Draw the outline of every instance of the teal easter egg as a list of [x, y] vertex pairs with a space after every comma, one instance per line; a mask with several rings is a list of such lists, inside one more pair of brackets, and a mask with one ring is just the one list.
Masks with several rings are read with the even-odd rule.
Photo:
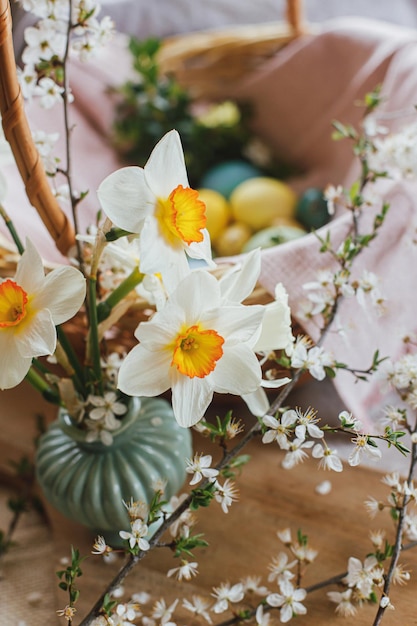
[[235, 188], [241, 183], [250, 178], [262, 176], [261, 170], [247, 162], [242, 160], [233, 160], [220, 163], [210, 168], [202, 178], [199, 185], [202, 188], [206, 188], [215, 190], [228, 199]]
[[324, 197], [321, 189], [315, 188], [309, 188], [304, 192], [299, 201], [296, 208], [296, 218], [307, 230], [317, 229], [325, 225], [329, 220], [329, 215], [327, 206], [327, 202]]

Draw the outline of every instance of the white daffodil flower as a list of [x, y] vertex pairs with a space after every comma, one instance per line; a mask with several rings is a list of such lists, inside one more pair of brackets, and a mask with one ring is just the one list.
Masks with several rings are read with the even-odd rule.
[[[284, 349], [293, 343], [294, 339], [291, 328], [291, 313], [288, 304], [288, 296], [283, 285], [277, 284], [275, 292], [275, 301], [264, 306], [264, 315], [254, 349], [255, 353], [269, 353], [274, 350]], [[240, 265], [236, 264], [221, 277], [219, 281], [222, 297], [224, 303], [240, 303], [250, 295], [255, 287], [261, 268], [261, 258], [260, 249], [256, 249], [246, 255]], [[288, 383], [290, 379], [286, 377], [278, 380], [262, 380], [262, 386], [253, 393], [241, 395], [252, 414], [258, 416], [262, 416], [269, 410], [269, 402], [263, 387], [277, 388]]]
[[203, 270], [195, 270], [182, 280], [161, 310], [157, 311], [151, 320], [140, 324], [134, 335], [141, 342], [130, 351], [120, 368], [118, 386], [125, 394], [139, 396], [156, 396], [171, 388], [174, 413], [179, 424], [186, 427], [196, 424], [203, 416], [212, 399], [214, 392], [235, 394], [243, 396], [255, 392], [262, 383], [262, 369], [252, 348], [258, 336], [265, 308], [261, 305], [223, 304], [219, 283], [213, 275]]
[[23, 380], [30, 368], [33, 358], [53, 354], [56, 346], [56, 325], [61, 324], [74, 316], [84, 301], [86, 288], [84, 277], [77, 269], [67, 266], [55, 269], [45, 276], [41, 257], [31, 242], [27, 240], [26, 249], [19, 261], [14, 279], [5, 279], [0, 284], [0, 390], [15, 387]]
[[205, 205], [198, 197], [198, 192], [189, 187], [183, 152], [179, 135], [176, 131], [170, 131], [161, 139], [152, 152], [144, 168], [133, 166], [122, 168], [111, 174], [100, 184], [97, 192], [103, 210], [115, 225], [127, 231], [140, 234], [139, 249], [141, 271], [146, 274], [162, 273], [163, 279], [167, 278], [167, 289], [172, 280], [174, 285], [189, 271], [187, 257], [205, 260], [210, 266], [214, 266], [211, 257], [210, 239], [206, 227]]

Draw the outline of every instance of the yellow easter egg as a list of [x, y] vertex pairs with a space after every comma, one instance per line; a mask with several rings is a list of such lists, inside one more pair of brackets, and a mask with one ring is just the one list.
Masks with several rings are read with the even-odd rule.
[[293, 218], [279, 217], [272, 219], [271, 227], [272, 226], [287, 226], [302, 229], [304, 228], [302, 224], [297, 220]]
[[268, 177], [256, 177], [247, 180], [237, 186], [231, 195], [230, 199], [230, 203], [233, 215], [237, 221], [244, 222], [254, 230], [258, 231], [271, 225], [274, 219], [279, 217], [286, 218], [294, 218], [297, 204], [297, 196], [293, 190], [284, 182]]
[[203, 188], [198, 190], [199, 198], [206, 205], [206, 219], [207, 217], [206, 227], [210, 235], [212, 242], [215, 242], [218, 236], [223, 232], [231, 217], [231, 210], [228, 202], [220, 193], [211, 189]]
[[215, 245], [215, 251], [220, 256], [231, 256], [240, 253], [245, 243], [250, 239], [252, 232], [248, 225], [240, 222], [234, 222], [226, 227], [216, 240]]

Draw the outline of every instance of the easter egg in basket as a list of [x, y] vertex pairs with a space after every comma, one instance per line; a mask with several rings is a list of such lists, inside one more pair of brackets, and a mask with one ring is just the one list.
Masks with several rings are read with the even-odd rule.
[[297, 239], [305, 235], [306, 231], [301, 226], [289, 225], [275, 225], [261, 230], [254, 234], [244, 245], [241, 252], [248, 252], [256, 248], [265, 249]]
[[232, 256], [241, 253], [245, 244], [250, 238], [252, 234], [252, 230], [247, 225], [242, 222], [233, 222], [225, 228], [217, 238], [214, 244], [215, 252], [218, 256]]
[[329, 220], [329, 214], [326, 200], [321, 189], [315, 188], [308, 188], [298, 201], [296, 209], [296, 218], [307, 230], [317, 229], [325, 225]]
[[245, 181], [236, 187], [232, 193], [230, 199], [231, 208], [234, 219], [247, 224], [252, 230], [257, 231], [270, 226], [274, 219], [281, 217], [290, 218], [294, 218], [297, 204], [297, 196], [290, 186], [279, 180], [268, 177], [255, 177]]
[[243, 160], [232, 160], [219, 163], [208, 170], [201, 180], [199, 187], [204, 188], [213, 189], [228, 199], [235, 188], [244, 181], [248, 179], [261, 176], [261, 172], [257, 167]]
[[206, 227], [210, 235], [211, 241], [215, 242], [219, 235], [223, 232], [230, 220], [231, 216], [231, 211], [230, 206], [225, 197], [218, 192], [212, 189], [202, 188], [198, 189], [198, 191], [200, 200], [205, 204], [206, 208], [205, 212], [207, 221], [206, 223]]

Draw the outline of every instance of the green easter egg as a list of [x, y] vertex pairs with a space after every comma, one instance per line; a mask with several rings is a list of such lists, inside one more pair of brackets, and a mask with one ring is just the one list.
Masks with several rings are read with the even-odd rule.
[[317, 229], [325, 225], [329, 220], [329, 215], [326, 201], [324, 197], [321, 189], [315, 188], [309, 188], [304, 192], [299, 201], [296, 208], [296, 218], [307, 230]]
[[304, 229], [293, 226], [273, 226], [259, 231], [252, 236], [243, 247], [243, 252], [248, 252], [256, 248], [259, 248], [263, 249], [268, 248], [297, 239], [306, 234]]
[[228, 199], [235, 188], [244, 181], [250, 178], [256, 177], [262, 175], [259, 169], [247, 162], [242, 160], [233, 160], [217, 164], [208, 170], [201, 180], [199, 186], [203, 188], [213, 189]]

